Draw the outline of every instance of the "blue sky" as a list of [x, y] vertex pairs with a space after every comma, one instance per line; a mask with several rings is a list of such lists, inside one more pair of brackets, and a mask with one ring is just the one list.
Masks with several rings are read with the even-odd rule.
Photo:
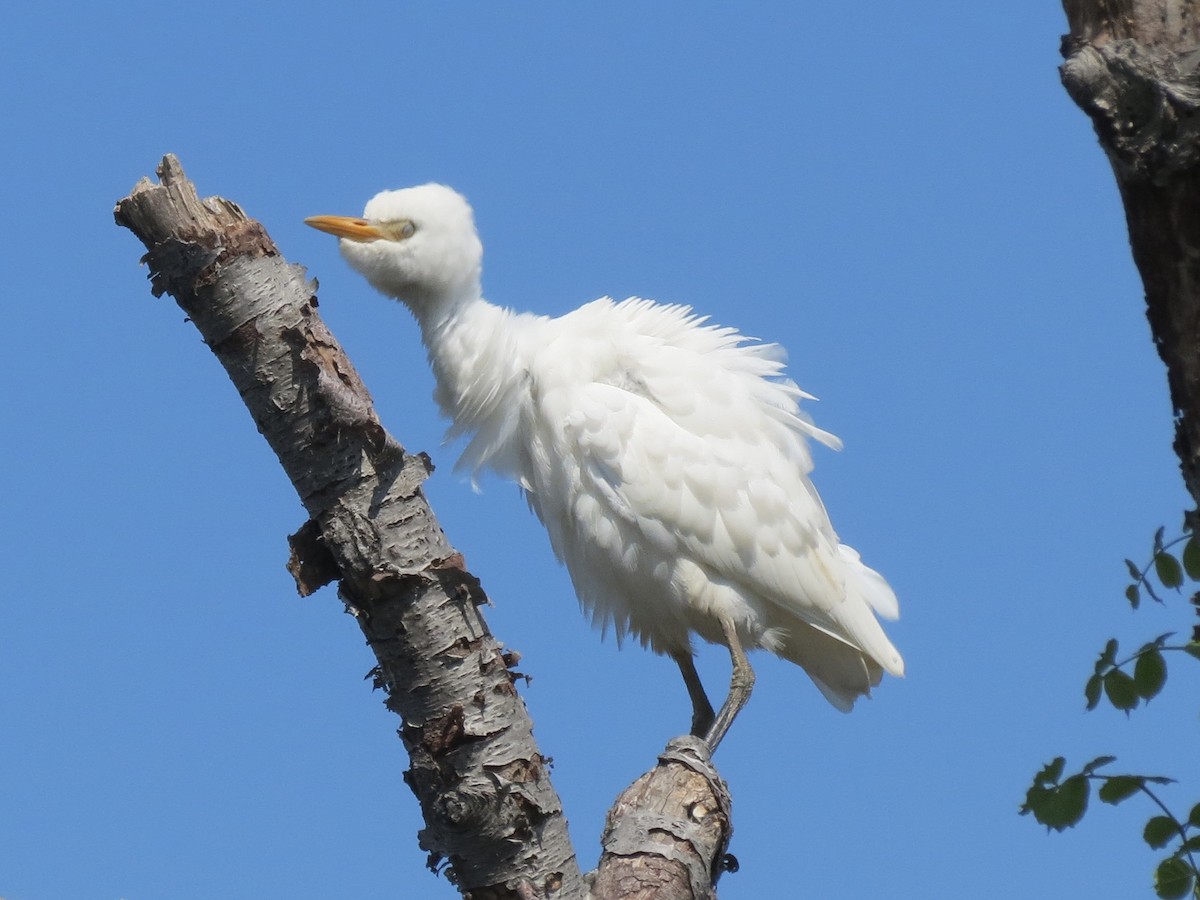
[[[790, 349], [792, 377], [822, 400], [810, 412], [847, 444], [840, 455], [818, 448], [816, 480], [840, 533], [895, 585], [904, 617], [890, 629], [910, 672], [845, 717], [827, 706], [800, 671], [758, 654], [758, 688], [716, 758], [734, 796], [738, 873], [721, 882], [722, 900], [771, 896], [1039, 898], [1147, 896], [1154, 855], [1139, 843], [1146, 807], [1096, 808], [1076, 831], [1054, 837], [1015, 813], [1034, 770], [1060, 752], [1076, 763], [1110, 751], [1129, 769], [1183, 777], [1166, 796], [1184, 809], [1196, 800], [1194, 672], [1179, 664], [1164, 696], [1128, 720], [1112, 710], [1083, 713], [1082, 684], [1108, 636], [1130, 643], [1191, 624], [1183, 604], [1131, 614], [1122, 598], [1125, 556], [1143, 559], [1156, 526], [1175, 527], [1186, 501], [1177, 473], [1164, 375], [1150, 341], [1113, 179], [1085, 118], [1061, 90], [1055, 69], [1064, 20], [1056, 4], [541, 4], [204, 4], [45, 4], [10, 9], [0, 58], [6, 314], [5, 595], [0, 610], [0, 896], [8, 900], [452, 897], [453, 889], [424, 870], [395, 722], [363, 680], [372, 659], [332, 590], [299, 600], [285, 570], [286, 536], [303, 522], [301, 506], [218, 365], [170, 300], [150, 297], [136, 239], [112, 225], [111, 206], [170, 151], [204, 192], [237, 199], [321, 285], [321, 311], [358, 365], [393, 433], [440, 463], [427, 491], [449, 535], [494, 599], [488, 622], [533, 678], [525, 693], [585, 867], [593, 865], [605, 809], [690, 717], [688, 700], [671, 662], [599, 640], [578, 612], [568, 580], [513, 487], [489, 480], [480, 496], [453, 475], [417, 334], [406, 312], [371, 292], [339, 259], [334, 241], [301, 225], [307, 214], [356, 212], [376, 190], [438, 179], [471, 197], [485, 244], [485, 291], [494, 302], [554, 314], [603, 294], [677, 301]], [[725, 651], [707, 646], [699, 666], [714, 695], [728, 677]]]

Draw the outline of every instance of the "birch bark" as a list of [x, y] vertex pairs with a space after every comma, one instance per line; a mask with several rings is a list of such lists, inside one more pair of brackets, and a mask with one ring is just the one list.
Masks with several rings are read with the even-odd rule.
[[493, 638], [478, 608], [487, 598], [439, 526], [420, 489], [432, 466], [425, 455], [411, 455], [382, 427], [364, 383], [317, 313], [315, 287], [302, 268], [285, 262], [261, 225], [246, 216], [236, 204], [218, 197], [201, 199], [174, 156], [166, 156], [158, 170], [160, 184], [144, 179], [116, 206], [115, 219], [143, 240], [154, 295], [171, 294], [230, 376], [259, 430], [274, 450], [310, 517], [291, 539], [290, 569], [303, 596], [333, 581], [377, 659], [373, 680], [386, 693], [386, 706], [404, 720], [399, 733], [411, 761], [403, 777], [421, 804], [426, 826], [418, 836], [432, 869], [442, 869], [464, 897], [482, 900], [513, 898], [711, 898], [719, 872], [730, 868], [725, 852], [731, 832], [729, 797], [701, 742], [687, 737], [672, 741], [653, 769], [622, 794], [609, 817], [601, 866], [587, 878], [581, 874], [567, 832], [567, 823], [510, 668], [517, 659]]

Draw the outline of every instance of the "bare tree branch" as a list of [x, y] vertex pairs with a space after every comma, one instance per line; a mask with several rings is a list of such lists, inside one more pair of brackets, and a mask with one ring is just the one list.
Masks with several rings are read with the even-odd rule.
[[728, 790], [713, 768], [705, 742], [691, 736], [671, 740], [655, 768], [642, 776], [620, 795], [607, 817], [602, 843], [604, 851], [592, 884], [593, 900], [705, 900], [716, 897], [713, 887], [722, 870], [736, 871], [736, 862], [724, 854], [732, 834], [731, 801]]
[[386, 706], [404, 719], [400, 735], [412, 761], [403, 778], [419, 799], [427, 826], [419, 837], [433, 868], [444, 858], [460, 891], [471, 897], [517, 897], [517, 884], [532, 884], [539, 897], [582, 897], [584, 885], [568, 839], [566, 822], [503, 652], [476, 609], [486, 596], [439, 528], [420, 488], [429, 471], [428, 459], [407, 455], [382, 429], [365, 388], [347, 357], [317, 315], [314, 288], [301, 268], [283, 260], [260, 224], [246, 217], [236, 205], [216, 197], [201, 201], [174, 156], [159, 166], [160, 186], [144, 180], [116, 207], [116, 222], [131, 229], [145, 244], [154, 293], [173, 295], [231, 377], [257, 426], [277, 454], [311, 518], [292, 540], [291, 569], [303, 594], [336, 576], [340, 594], [378, 659], [374, 682], [387, 692]]
[[261, 225], [224, 198], [200, 199], [175, 157], [167, 156], [159, 167], [160, 185], [144, 179], [116, 206], [116, 220], [145, 243], [154, 294], [171, 293], [218, 357], [295, 487], [310, 517], [291, 539], [290, 569], [303, 596], [336, 579], [347, 610], [354, 615], [377, 659], [374, 682], [387, 693], [386, 706], [404, 719], [399, 733], [412, 761], [404, 777], [420, 802], [426, 825], [419, 838], [435, 870], [445, 859], [448, 874], [464, 897], [475, 900], [553, 898], [597, 898], [713, 898], [716, 876], [732, 867], [725, 852], [732, 831], [729, 796], [701, 741], [688, 737], [672, 740], [653, 769], [623, 793], [609, 814], [600, 868], [584, 879], [570, 845], [565, 819], [509, 668], [516, 660], [492, 637], [478, 609], [486, 595], [441, 530], [420, 489], [431, 468], [428, 457], [408, 455], [380, 423], [368, 393], [346, 355], [317, 315], [315, 290], [302, 269], [283, 260]]

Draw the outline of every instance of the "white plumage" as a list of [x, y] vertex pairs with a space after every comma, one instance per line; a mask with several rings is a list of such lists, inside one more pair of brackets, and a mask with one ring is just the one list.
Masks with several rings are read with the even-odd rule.
[[[362, 218], [320, 216], [306, 222], [341, 238], [341, 253], [376, 289], [405, 303], [418, 321], [437, 383], [436, 401], [453, 423], [449, 434], [470, 436], [459, 464], [474, 472], [488, 467], [520, 484], [596, 626], [636, 638], [678, 662], [693, 703], [693, 731], [715, 749], [749, 694], [754, 678], [742, 649], [762, 647], [803, 667], [833, 706], [845, 711], [880, 680], [883, 671], [902, 676], [903, 661], [875, 617], [896, 618], [898, 603], [886, 581], [839, 540], [809, 476], [813, 466], [807, 438], [838, 449], [839, 439], [817, 428], [797, 407], [807, 395], [784, 376], [781, 348], [749, 341], [735, 330], [711, 325], [684, 306], [602, 298], [558, 318], [513, 312], [487, 303], [481, 292], [482, 249], [466, 199], [445, 186], [433, 184], [379, 194], [368, 203]], [[715, 717], [695, 670], [690, 636], [728, 646], [734, 666], [729, 697]]]

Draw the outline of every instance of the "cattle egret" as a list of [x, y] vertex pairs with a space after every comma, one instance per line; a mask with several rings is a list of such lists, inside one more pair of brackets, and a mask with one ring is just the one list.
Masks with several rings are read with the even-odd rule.
[[[482, 247], [467, 200], [447, 186], [429, 184], [375, 195], [360, 217], [316, 216], [306, 224], [339, 237], [342, 255], [373, 287], [408, 306], [420, 328], [436, 380], [435, 400], [452, 423], [449, 436], [470, 435], [458, 466], [477, 472], [487, 467], [516, 482], [547, 529], [554, 552], [568, 569], [581, 604], [596, 625], [675, 659], [693, 704], [692, 732], [715, 750], [750, 694], [755, 678], [744, 651], [760, 647], [801, 666], [833, 705], [844, 712], [880, 681], [883, 671], [902, 676], [904, 663], [875, 617], [896, 618], [899, 604], [888, 583], [839, 540], [809, 476], [813, 466], [807, 438], [838, 449], [840, 440], [812, 424], [797, 402], [812, 398], [783, 376], [783, 351], [711, 324], [685, 306], [602, 297], [558, 318], [516, 312], [487, 303], [481, 291]], [[729, 649], [733, 670], [727, 698], [715, 717], [693, 662], [692, 633]]]

